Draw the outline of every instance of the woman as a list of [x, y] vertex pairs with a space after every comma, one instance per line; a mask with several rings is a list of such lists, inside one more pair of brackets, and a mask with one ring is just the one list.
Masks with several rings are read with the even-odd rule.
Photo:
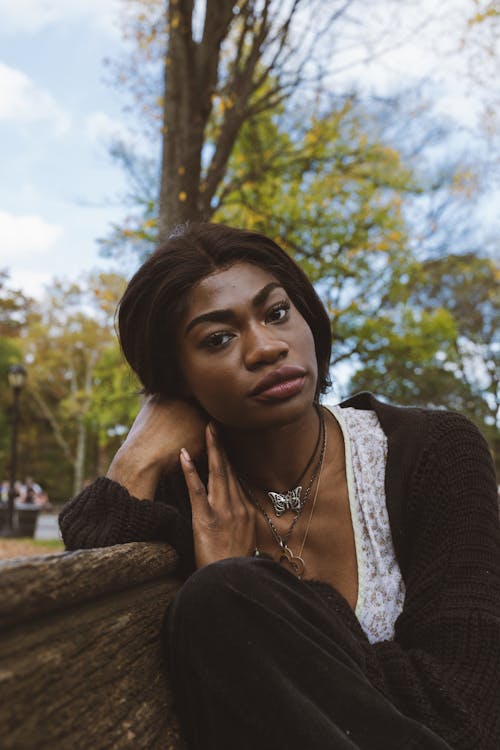
[[364, 393], [330, 409], [319, 405], [319, 395], [327, 389], [331, 334], [328, 317], [306, 276], [275, 243], [260, 234], [201, 223], [173, 236], [144, 263], [129, 284], [119, 307], [119, 327], [122, 349], [149, 397], [104, 478], [98, 479], [65, 507], [59, 520], [68, 549], [138, 541], [167, 540], [178, 550], [184, 583], [166, 617], [165, 635], [170, 673], [181, 719], [190, 748], [275, 748], [324, 750], [328, 748], [496, 750], [500, 745], [500, 536], [494, 472], [485, 440], [465, 418], [453, 413], [387, 405]]

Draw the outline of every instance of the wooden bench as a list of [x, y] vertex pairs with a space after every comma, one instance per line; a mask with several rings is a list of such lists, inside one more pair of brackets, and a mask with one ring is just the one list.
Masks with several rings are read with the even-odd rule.
[[184, 750], [168, 687], [161, 667], [160, 628], [165, 609], [180, 585], [173, 575], [177, 553], [166, 544], [134, 543], [111, 547], [0, 562], [0, 748], [8, 750]]

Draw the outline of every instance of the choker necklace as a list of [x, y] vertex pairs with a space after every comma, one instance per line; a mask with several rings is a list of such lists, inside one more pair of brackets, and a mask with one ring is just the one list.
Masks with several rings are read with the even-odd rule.
[[317, 474], [317, 469], [319, 465], [319, 460], [315, 471], [313, 473], [304, 494], [304, 498], [301, 497], [303, 487], [300, 483], [312, 464], [320, 443], [322, 435], [325, 430], [323, 414], [319, 406], [315, 404], [319, 419], [319, 427], [317, 440], [312, 453], [305, 467], [296, 481], [294, 488], [282, 493], [270, 491], [266, 491], [269, 500], [273, 507], [276, 517], [280, 517], [284, 513], [290, 510], [297, 514], [300, 514], [310, 492], [312, 485]]
[[[240, 483], [249, 499], [262, 514], [266, 520], [273, 536], [281, 550], [279, 562], [282, 565], [289, 565], [297, 577], [301, 578], [305, 569], [305, 565], [301, 555], [304, 547], [315, 506], [319, 487], [319, 478], [315, 493], [313, 505], [299, 555], [295, 555], [288, 545], [288, 541], [308, 500], [314, 481], [319, 474], [320, 478], [327, 442], [327, 436], [324, 418], [322, 412], [319, 410], [321, 428], [320, 433], [322, 437], [322, 445], [320, 455], [307, 488], [302, 502], [294, 517], [290, 526], [284, 536], [280, 534], [266, 510], [255, 497], [248, 486], [239, 478]], [[257, 549], [254, 555], [259, 556]]]

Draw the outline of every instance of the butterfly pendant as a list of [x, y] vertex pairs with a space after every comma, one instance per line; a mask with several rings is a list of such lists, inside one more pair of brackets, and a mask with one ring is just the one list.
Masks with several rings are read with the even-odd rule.
[[274, 492], [267, 492], [274, 509], [275, 515], [279, 517], [288, 510], [292, 510], [296, 513], [300, 512], [302, 505], [301, 496], [302, 486], [298, 486], [293, 489], [283, 494]]
[[302, 558], [293, 554], [293, 553], [286, 544], [282, 549], [282, 553], [280, 557], [279, 563], [299, 578], [302, 578], [305, 568], [305, 564]]

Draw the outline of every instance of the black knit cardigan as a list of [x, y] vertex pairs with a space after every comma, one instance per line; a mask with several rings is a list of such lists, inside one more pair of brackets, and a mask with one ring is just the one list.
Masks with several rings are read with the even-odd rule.
[[[406, 586], [404, 609], [396, 622], [394, 639], [370, 645], [342, 596], [332, 589], [334, 607], [341, 613], [365, 651], [367, 674], [403, 713], [429, 726], [456, 750], [500, 750], [500, 533], [495, 475], [488, 447], [478, 430], [459, 413], [385, 405], [369, 393], [362, 393], [340, 404], [344, 407], [375, 410], [388, 441], [385, 487], [388, 512], [395, 551]], [[60, 515], [60, 528], [68, 550], [104, 546], [135, 541], [166, 540], [179, 551], [179, 574], [183, 579], [195, 569], [189, 503], [182, 478], [178, 475], [162, 479], [154, 501], [133, 499], [122, 485], [102, 477], [66, 504]]]

